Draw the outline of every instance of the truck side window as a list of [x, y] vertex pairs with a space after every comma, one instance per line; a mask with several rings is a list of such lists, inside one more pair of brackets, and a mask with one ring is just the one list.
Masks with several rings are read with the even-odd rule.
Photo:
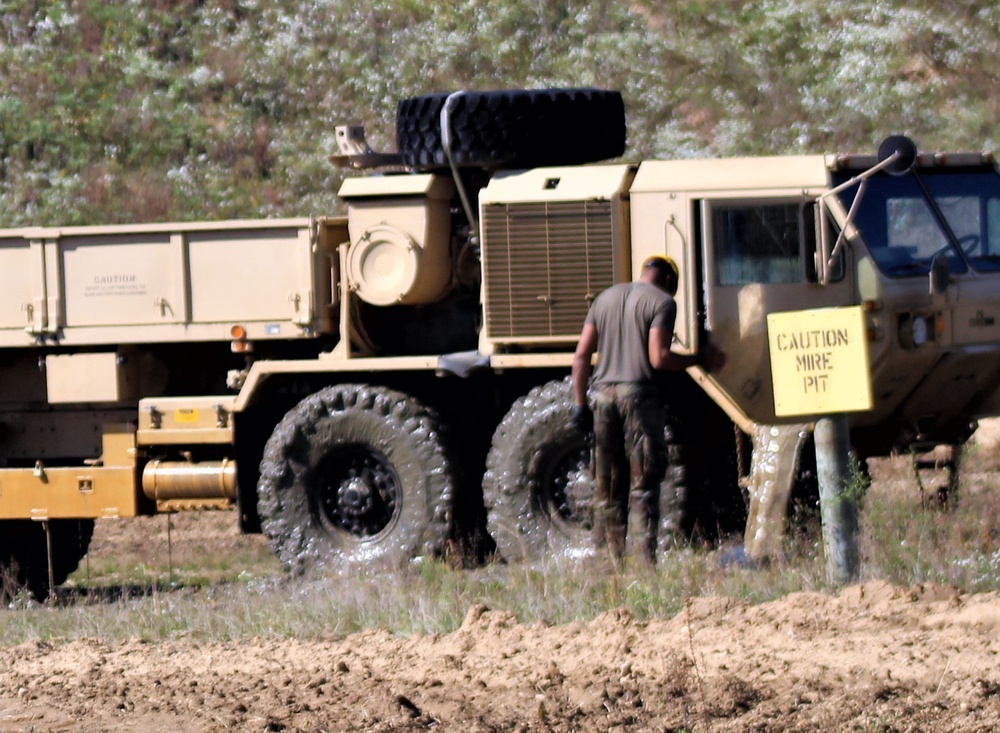
[[995, 257], [1000, 254], [1000, 198], [991, 197], [987, 199], [987, 225], [986, 229], [987, 235], [987, 241], [983, 246], [983, 254], [989, 257]]
[[716, 201], [708, 204], [710, 209], [711, 237], [716, 266], [716, 280], [719, 285], [739, 285], [755, 283], [795, 283], [804, 280], [803, 257], [803, 233], [814, 239], [813, 227], [805, 228], [801, 202], [774, 202]]

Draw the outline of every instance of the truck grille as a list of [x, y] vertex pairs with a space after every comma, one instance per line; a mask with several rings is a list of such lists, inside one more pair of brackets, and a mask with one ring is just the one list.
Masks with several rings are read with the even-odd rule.
[[610, 200], [563, 202], [502, 203], [483, 205], [483, 245], [486, 303], [485, 311], [487, 335], [493, 341], [525, 340], [548, 341], [569, 341], [578, 337], [591, 302], [596, 295], [615, 282], [614, 262], [615, 208]]

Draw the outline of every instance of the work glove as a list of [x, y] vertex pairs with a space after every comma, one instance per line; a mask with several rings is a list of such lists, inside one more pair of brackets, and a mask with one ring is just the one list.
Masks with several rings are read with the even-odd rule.
[[575, 428], [585, 435], [593, 432], [594, 424], [594, 419], [593, 414], [589, 406], [585, 405], [574, 405], [572, 412], [571, 422]]

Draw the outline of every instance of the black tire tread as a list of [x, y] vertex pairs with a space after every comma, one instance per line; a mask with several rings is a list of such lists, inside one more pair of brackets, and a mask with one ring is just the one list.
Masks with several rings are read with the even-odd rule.
[[[44, 602], [50, 593], [48, 569], [48, 553], [45, 529], [41, 522], [24, 519], [0, 521], [0, 532], [3, 536], [3, 543], [0, 549], [0, 566], [6, 573], [4, 595], [16, 589], [8, 587], [11, 582], [18, 588], [26, 588], [38, 602]], [[49, 519], [49, 530], [52, 542], [53, 568], [53, 579], [56, 586], [62, 585], [76, 569], [89, 548], [95, 526], [93, 519]]]
[[[626, 137], [624, 105], [620, 92], [588, 88], [552, 88], [546, 89], [461, 92], [456, 98], [451, 116], [452, 158], [457, 167], [481, 166], [498, 168], [573, 165], [619, 157], [624, 153]], [[441, 168], [449, 165], [441, 134], [441, 115], [450, 94], [436, 93], [400, 100], [397, 109], [397, 147], [405, 165], [420, 168]]]
[[265, 447], [258, 486], [259, 506], [263, 529], [274, 551], [290, 570], [300, 572], [326, 565], [364, 560], [372, 555], [371, 548], [357, 554], [350, 545], [339, 546], [315, 520], [304, 485], [309, 479], [310, 441], [324, 420], [353, 413], [369, 413], [378, 417], [395, 435], [394, 440], [404, 440], [422, 467], [420, 487], [404, 486], [404, 503], [422, 498], [426, 507], [413, 509], [419, 517], [415, 527], [401, 520], [390, 534], [379, 543], [378, 557], [397, 563], [422, 555], [438, 553], [449, 536], [454, 485], [450, 460], [440, 437], [441, 429], [435, 414], [408, 395], [383, 387], [357, 384], [342, 384], [328, 387], [304, 399], [278, 423]]
[[570, 420], [573, 401], [571, 382], [567, 379], [545, 383], [536, 387], [516, 401], [497, 427], [487, 459], [483, 485], [484, 500], [487, 510], [487, 526], [501, 556], [510, 561], [538, 561], [550, 554], [562, 554], [572, 551], [586, 552], [592, 548], [591, 534], [583, 528], [556, 527], [543, 507], [538, 506], [539, 485], [532, 471], [532, 465], [553, 441], [575, 441], [582, 445], [584, 439], [572, 425]]

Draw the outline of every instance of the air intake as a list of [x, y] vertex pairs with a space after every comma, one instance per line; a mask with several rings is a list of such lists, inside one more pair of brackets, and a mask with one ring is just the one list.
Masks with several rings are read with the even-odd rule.
[[616, 281], [615, 254], [615, 236], [620, 227], [616, 221], [618, 201], [596, 200], [489, 204], [482, 207], [484, 270], [486, 277], [486, 326], [489, 339], [495, 342], [553, 342], [574, 341], [578, 337], [590, 305], [596, 295]]

